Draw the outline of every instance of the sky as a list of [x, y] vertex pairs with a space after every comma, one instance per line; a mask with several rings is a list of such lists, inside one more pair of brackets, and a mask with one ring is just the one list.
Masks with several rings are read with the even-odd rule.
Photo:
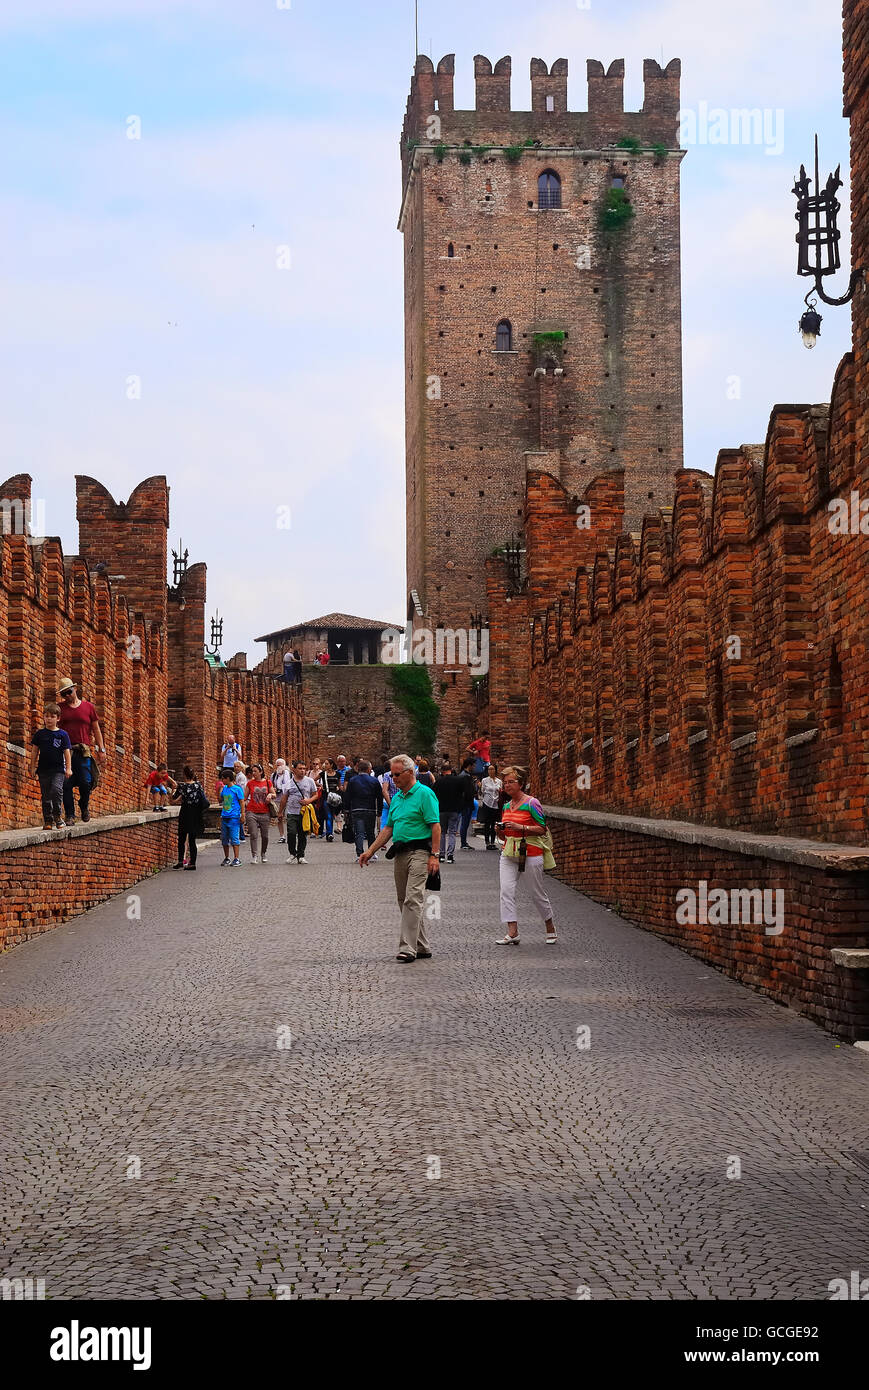
[[[224, 616], [224, 656], [246, 649], [251, 664], [265, 653], [253, 637], [334, 610], [401, 622], [405, 610], [403, 303], [398, 144], [414, 57], [414, 1], [284, 0], [0, 0], [0, 410], [0, 478], [29, 471], [35, 499], [44, 499], [45, 531], [77, 551], [73, 475], [90, 473], [122, 501], [145, 476], [166, 473], [170, 485], [171, 545], [208, 564], [208, 612]], [[774, 403], [828, 401], [836, 364], [850, 345], [850, 311], [828, 307], [815, 351], [805, 351], [796, 328], [807, 286], [795, 276], [793, 177], [820, 135], [822, 175], [842, 162], [842, 260], [847, 265], [848, 125], [842, 116], [841, 15], [834, 0], [589, 0], [464, 0], [419, 0], [419, 47], [435, 59], [456, 53], [456, 107], [473, 107], [473, 54], [513, 55], [512, 105], [530, 108], [529, 60], [569, 58], [569, 108], [586, 109], [585, 58], [626, 59], [625, 109], [642, 104], [642, 58], [682, 59], [682, 108], [709, 130], [714, 109], [759, 108], [767, 112], [767, 137], [755, 143], [692, 143], [682, 163], [682, 208], [685, 464], [713, 472], [718, 449], [762, 441]]]

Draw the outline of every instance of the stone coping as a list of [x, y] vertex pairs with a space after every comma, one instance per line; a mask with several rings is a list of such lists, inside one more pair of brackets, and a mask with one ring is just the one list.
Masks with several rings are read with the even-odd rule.
[[86, 823], [77, 820], [75, 825], [58, 830], [47, 831], [40, 828], [26, 828], [0, 832], [0, 852], [21, 849], [37, 845], [51, 843], [141, 825], [159, 824], [161, 820], [177, 819], [181, 807], [174, 806], [158, 814], [148, 811], [139, 811], [92, 818]]
[[634, 834], [706, 846], [734, 854], [764, 858], [837, 872], [856, 872], [869, 870], [869, 846], [851, 845], [774, 835], [764, 835], [737, 829], [727, 829], [699, 823], [675, 820], [634, 817], [622, 814], [550, 805], [544, 805], [546, 817]]

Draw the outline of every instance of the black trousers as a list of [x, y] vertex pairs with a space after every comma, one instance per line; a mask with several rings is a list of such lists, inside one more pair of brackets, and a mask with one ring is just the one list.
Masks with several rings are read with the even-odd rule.
[[488, 806], [481, 804], [479, 808], [479, 816], [483, 823], [484, 828], [485, 844], [495, 843], [495, 826], [499, 818], [499, 813], [497, 808]]
[[185, 846], [189, 844], [189, 861], [191, 865], [196, 865], [197, 855], [196, 836], [198, 828], [198, 822], [186, 821], [179, 816], [177, 831], [178, 835], [178, 862], [182, 863], [184, 858]]
[[87, 774], [84, 770], [80, 755], [73, 751], [71, 758], [72, 770], [72, 776], [64, 781], [63, 792], [63, 802], [65, 818], [70, 820], [75, 818], [75, 802], [73, 793], [76, 786], [79, 790], [79, 804], [80, 812], [83, 816], [87, 812], [91, 791], [91, 786]]

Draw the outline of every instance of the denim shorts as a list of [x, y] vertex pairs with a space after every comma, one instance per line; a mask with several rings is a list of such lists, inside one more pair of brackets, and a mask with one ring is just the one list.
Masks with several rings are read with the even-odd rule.
[[234, 846], [238, 846], [240, 842], [240, 817], [233, 817], [229, 818], [221, 816], [221, 837], [223, 843], [227, 843]]

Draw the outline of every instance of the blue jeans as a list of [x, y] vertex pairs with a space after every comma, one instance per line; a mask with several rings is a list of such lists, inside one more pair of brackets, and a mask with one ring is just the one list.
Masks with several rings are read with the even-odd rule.
[[357, 856], [364, 852], [366, 838], [368, 847], [373, 843], [377, 836], [377, 830], [376, 826], [377, 814], [375, 810], [356, 809], [352, 811], [352, 822]]
[[462, 846], [467, 845], [467, 835], [473, 813], [473, 807], [472, 805], [465, 808], [461, 813], [460, 836], [460, 842]]

